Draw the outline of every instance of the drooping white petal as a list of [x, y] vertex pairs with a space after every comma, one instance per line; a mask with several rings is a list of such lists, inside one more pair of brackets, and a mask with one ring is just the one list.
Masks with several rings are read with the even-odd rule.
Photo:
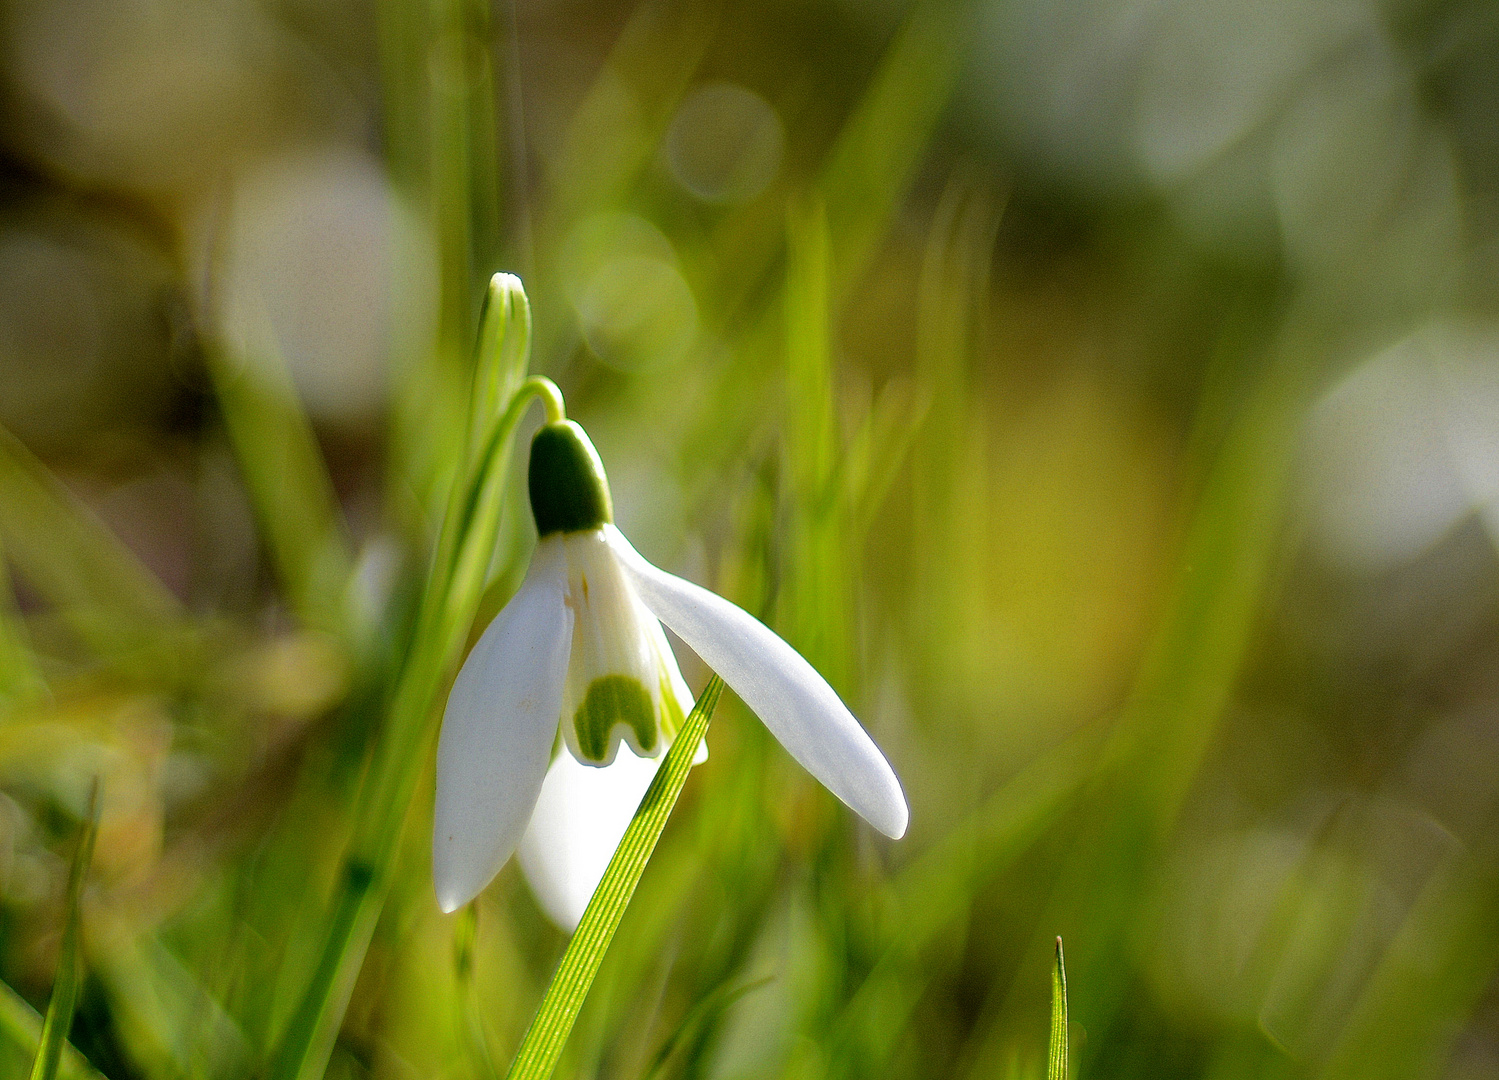
[[571, 933], [576, 927], [662, 759], [640, 758], [625, 746], [607, 767], [581, 765], [569, 751], [558, 754], [548, 770], [535, 809], [517, 850], [517, 859], [541, 907], [558, 926]]
[[441, 910], [449, 913], [473, 898], [492, 879], [518, 844], [540, 790], [556, 734], [574, 617], [563, 601], [566, 571], [559, 538], [539, 542], [523, 585], [480, 638], [458, 674], [446, 706], [438, 750], [433, 846], [434, 881]]
[[610, 542], [645, 605], [727, 682], [799, 763], [851, 808], [887, 836], [898, 839], [906, 830], [910, 813], [898, 780], [881, 752], [824, 679], [794, 649], [753, 616], [706, 589], [660, 570], [641, 557], [613, 525], [604, 527]]

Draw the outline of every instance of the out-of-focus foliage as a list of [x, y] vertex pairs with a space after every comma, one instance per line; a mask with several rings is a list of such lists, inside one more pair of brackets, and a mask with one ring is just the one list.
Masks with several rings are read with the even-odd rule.
[[[883, 842], [801, 773], [741, 706], [727, 699], [573, 1033], [561, 1075], [679, 1078], [1043, 1076], [1055, 937], [1066, 938], [1073, 1075], [1238, 1078], [1499, 1078], [1499, 10], [1487, 0], [771, 0], [425, 0], [6, 0], [0, 46], [0, 1075], [29, 1070], [59, 961], [72, 844], [99, 778], [98, 842], [79, 910], [84, 977], [61, 1075], [138, 1079], [328, 1076], [487, 1078], [503, 1074], [564, 945], [510, 866], [465, 914], [441, 916], [429, 880], [431, 685], [452, 672], [434, 627], [428, 583], [451, 488], [468, 467], [471, 360], [484, 284], [497, 269], [523, 276], [535, 314], [532, 369], [558, 380], [610, 469], [619, 524], [646, 554], [760, 613], [823, 670], [893, 759], [913, 808], [908, 839]], [[517, 456], [478, 612], [475, 633], [518, 583], [529, 541]]]

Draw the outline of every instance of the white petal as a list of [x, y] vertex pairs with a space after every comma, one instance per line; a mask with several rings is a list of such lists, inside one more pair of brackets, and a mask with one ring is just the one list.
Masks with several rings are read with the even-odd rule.
[[851, 808], [887, 836], [899, 839], [907, 828], [909, 811], [898, 780], [882, 754], [826, 681], [795, 650], [750, 614], [707, 590], [661, 570], [644, 560], [614, 526], [605, 526], [611, 544], [647, 607], [726, 681], [799, 763]]
[[546, 771], [557, 728], [574, 616], [564, 604], [565, 564], [558, 545], [548, 540], [539, 543], [523, 586], [484, 632], [459, 672], [447, 702], [438, 749], [433, 848], [434, 881], [441, 910], [449, 913], [473, 898], [491, 880], [512, 853], [531, 814]]
[[572, 648], [563, 692], [561, 728], [565, 744], [579, 762], [596, 767], [610, 765], [622, 740], [639, 757], [655, 757], [663, 753], [694, 703], [659, 621], [639, 598], [602, 529], [565, 534], [559, 541], [567, 562], [566, 604], [574, 614]]
[[569, 933], [575, 929], [662, 759], [639, 758], [626, 746], [618, 752], [612, 764], [602, 767], [580, 764], [569, 751], [558, 754], [547, 773], [535, 809], [518, 849], [517, 858], [541, 907], [553, 921]]

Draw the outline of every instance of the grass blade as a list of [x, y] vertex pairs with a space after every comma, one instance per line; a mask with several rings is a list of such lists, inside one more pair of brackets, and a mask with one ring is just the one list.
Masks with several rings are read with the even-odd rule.
[[[462, 469], [444, 520], [411, 651], [396, 682], [385, 728], [356, 802], [354, 831], [338, 891], [325, 926], [318, 964], [274, 1056], [268, 1075], [276, 1080], [309, 1080], [322, 1076], [387, 892], [404, 821], [436, 726], [435, 702], [458, 660], [482, 593], [485, 574], [493, 558], [515, 428], [533, 397], [556, 395], [556, 388], [543, 379], [520, 380], [529, 356], [530, 310], [518, 279], [496, 274], [480, 332], [470, 423], [479, 452]], [[502, 415], [486, 414], [506, 387], [516, 386]]]
[[705, 1032], [709, 1032], [718, 1019], [743, 997], [774, 982], [776, 976], [771, 975], [745, 982], [725, 981], [698, 1001], [687, 1013], [675, 1031], [667, 1038], [651, 1061], [644, 1080], [655, 1080], [666, 1075], [666, 1065], [681, 1047], [691, 1047], [694, 1042], [701, 1040]]
[[4, 561], [3, 543], [0, 543], [0, 708], [47, 697], [47, 685], [41, 673], [12, 589], [9, 570]]
[[[0, 982], [0, 1067], [6, 1075], [19, 1075], [24, 1068], [23, 1059], [33, 1059], [41, 1042], [43, 1019], [28, 1002], [7, 983]], [[103, 1080], [102, 1076], [75, 1047], [65, 1041], [61, 1047], [60, 1059], [57, 1074], [59, 1080]]]
[[1067, 1032], [1068, 1018], [1066, 980], [1062, 940], [1060, 936], [1056, 938], [1055, 959], [1052, 975], [1051, 1021], [1048, 1059], [1047, 1080], [1067, 1080], [1068, 1066], [1068, 1043]]
[[563, 956], [508, 1074], [508, 1080], [544, 1080], [551, 1076], [612, 939], [683, 786], [722, 689], [723, 682], [716, 674], [708, 683], [667, 754], [626, 831]]
[[103, 658], [131, 657], [131, 665], [173, 671], [182, 663], [183, 650], [190, 644], [182, 606], [132, 551], [69, 492], [56, 476], [8, 431], [0, 427], [0, 538], [5, 544], [5, 555], [28, 586], [54, 607], [88, 647]]
[[221, 348], [208, 349], [208, 365], [223, 421], [271, 559], [293, 611], [309, 626], [332, 632], [342, 627], [344, 592], [352, 564], [344, 520], [318, 441], [283, 358], [273, 349], [274, 333], [268, 329], [254, 359], [229, 355]]
[[70, 870], [67, 897], [67, 912], [56, 976], [31, 1074], [31, 1080], [57, 1080], [63, 1047], [72, 1024], [82, 977], [78, 948], [79, 907], [84, 879], [91, 860], [98, 821], [98, 784], [96, 779], [90, 796], [88, 812], [81, 831]]

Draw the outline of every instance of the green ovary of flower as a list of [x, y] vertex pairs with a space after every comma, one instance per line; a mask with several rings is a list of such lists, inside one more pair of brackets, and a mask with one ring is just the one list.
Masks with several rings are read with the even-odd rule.
[[654, 704], [649, 693], [637, 679], [625, 674], [612, 674], [594, 679], [589, 685], [584, 701], [573, 717], [578, 749], [589, 762], [602, 763], [607, 759], [611, 743], [610, 735], [616, 724], [625, 724], [633, 730], [640, 750], [651, 755], [656, 749], [658, 730]]

